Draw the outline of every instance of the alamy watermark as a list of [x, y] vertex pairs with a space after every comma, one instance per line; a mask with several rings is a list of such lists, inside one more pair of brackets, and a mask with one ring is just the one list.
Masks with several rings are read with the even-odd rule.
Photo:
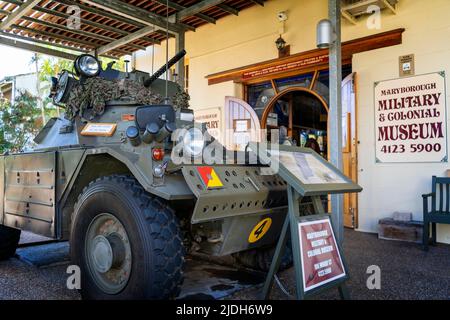
[[[171, 153], [171, 160], [173, 164], [178, 165], [196, 164], [217, 165], [229, 164], [240, 165], [256, 165], [260, 164], [270, 166], [272, 172], [278, 173], [279, 167], [279, 161], [273, 161], [280, 158], [279, 148], [280, 142], [290, 141], [285, 137], [280, 139], [280, 130], [276, 129], [270, 130], [271, 142], [266, 139], [254, 139], [259, 142], [258, 146], [258, 150], [251, 150], [249, 143], [252, 139], [249, 138], [236, 144], [236, 140], [226, 138], [231, 137], [235, 134], [234, 130], [226, 130], [223, 139], [219, 137], [213, 138], [207, 131], [203, 132], [199, 128], [185, 129], [176, 129], [172, 134], [172, 141], [175, 143]], [[257, 137], [267, 137], [268, 131], [264, 129], [262, 130], [255, 130], [252, 134]], [[234, 145], [235, 148], [226, 149], [226, 145]], [[242, 152], [236, 152], [237, 149]]]
[[382, 26], [382, 22], [381, 9], [379, 6], [375, 5], [369, 5], [366, 12], [370, 15], [366, 21], [366, 25], [369, 30], [380, 30]]
[[66, 12], [69, 16], [66, 22], [67, 28], [71, 29], [72, 30], [80, 30], [81, 28], [81, 8], [76, 5], [72, 5], [67, 8]]
[[372, 265], [367, 268], [366, 273], [370, 276], [367, 278], [366, 285], [369, 290], [381, 290], [381, 268], [376, 265]]
[[69, 290], [80, 290], [81, 288], [81, 271], [79, 266], [75, 265], [69, 265], [67, 268], [66, 273], [70, 276], [67, 278], [66, 285]]

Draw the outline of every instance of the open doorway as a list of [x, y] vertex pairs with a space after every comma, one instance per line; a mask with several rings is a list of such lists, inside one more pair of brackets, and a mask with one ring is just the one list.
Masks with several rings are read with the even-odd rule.
[[327, 141], [328, 131], [328, 107], [325, 101], [316, 93], [308, 89], [299, 87], [300, 88], [291, 88], [282, 92], [275, 96], [264, 111], [261, 120], [262, 127], [268, 129], [269, 140], [271, 140], [270, 129], [280, 129], [280, 143], [284, 143], [288, 140], [292, 145], [304, 147], [311, 147], [326, 159], [328, 159], [328, 145]]
[[[287, 142], [292, 145], [311, 148], [328, 160], [329, 156], [328, 131], [329, 125], [328, 116], [329, 108], [325, 100], [315, 91], [302, 87], [291, 87], [274, 95], [261, 114], [261, 128], [267, 129], [268, 140], [272, 141], [270, 129], [279, 129], [279, 144]], [[342, 87], [343, 110], [342, 115], [343, 141], [343, 173], [356, 182], [357, 178], [357, 156], [356, 123], [356, 107], [354, 79], [355, 75], [351, 74], [344, 79]], [[357, 194], [345, 194], [344, 199], [344, 225], [349, 228], [357, 228]]]

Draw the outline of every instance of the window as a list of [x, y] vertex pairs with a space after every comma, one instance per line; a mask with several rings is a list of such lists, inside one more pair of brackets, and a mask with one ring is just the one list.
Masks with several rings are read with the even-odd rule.
[[270, 101], [275, 95], [275, 93], [273, 88], [271, 82], [265, 82], [260, 84], [247, 86], [247, 90], [248, 102], [253, 108], [257, 114], [260, 119], [265, 108]]
[[309, 88], [311, 84], [313, 76], [313, 73], [307, 73], [309, 74], [304, 74], [292, 77], [275, 80], [275, 83], [277, 87], [279, 92], [283, 91], [291, 87], [298, 87]]

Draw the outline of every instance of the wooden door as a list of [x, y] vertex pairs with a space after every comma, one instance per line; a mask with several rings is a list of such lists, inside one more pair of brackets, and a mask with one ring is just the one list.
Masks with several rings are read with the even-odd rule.
[[[344, 174], [350, 178], [355, 182], [357, 182], [357, 148], [356, 105], [356, 91], [355, 80], [356, 74], [352, 73], [342, 81], [342, 112], [343, 134], [343, 168]], [[357, 194], [344, 194], [344, 226], [350, 228], [357, 228], [358, 226]]]
[[225, 145], [228, 150], [243, 151], [248, 142], [261, 142], [261, 129], [259, 119], [253, 108], [249, 104], [242, 100], [232, 97], [226, 97], [224, 115], [225, 113]]

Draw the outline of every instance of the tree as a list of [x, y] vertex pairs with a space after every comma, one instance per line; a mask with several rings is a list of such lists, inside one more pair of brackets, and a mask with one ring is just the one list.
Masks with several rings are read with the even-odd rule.
[[33, 144], [33, 138], [39, 131], [42, 126], [42, 118], [40, 117], [41, 111], [38, 107], [38, 98], [25, 91], [23, 91], [18, 94], [13, 104], [6, 99], [0, 100], [0, 153], [9, 152], [15, 153], [24, 151], [30, 148]]
[[[48, 98], [52, 84], [51, 81], [51, 77], [57, 77], [62, 71], [67, 70], [74, 73], [73, 66], [73, 61], [60, 58], [46, 56], [38, 53], [32, 60], [31, 63], [38, 61], [39, 67], [38, 75], [39, 89], [39, 95], [42, 99], [43, 107], [45, 110], [45, 118], [49, 118], [57, 116], [60, 117], [60, 108], [53, 105], [52, 99]], [[114, 69], [125, 71], [125, 63], [123, 57], [115, 62]], [[100, 59], [103, 69], [105, 69], [108, 63], [113, 59], [101, 57]]]
[[[38, 97], [31, 95], [28, 91], [19, 92], [15, 100], [12, 104], [7, 100], [0, 100], [0, 154], [7, 152], [17, 153], [25, 151], [33, 146], [33, 139], [45, 124], [45, 120], [55, 117], [60, 117], [60, 112], [59, 107], [55, 106], [49, 96], [51, 85], [51, 77], [56, 77], [64, 70], [73, 71], [73, 61], [36, 54], [30, 62], [36, 65], [36, 70], [38, 74]], [[125, 67], [124, 59], [119, 59], [113, 68], [124, 71]], [[101, 59], [103, 69], [113, 60], [106, 58]]]

